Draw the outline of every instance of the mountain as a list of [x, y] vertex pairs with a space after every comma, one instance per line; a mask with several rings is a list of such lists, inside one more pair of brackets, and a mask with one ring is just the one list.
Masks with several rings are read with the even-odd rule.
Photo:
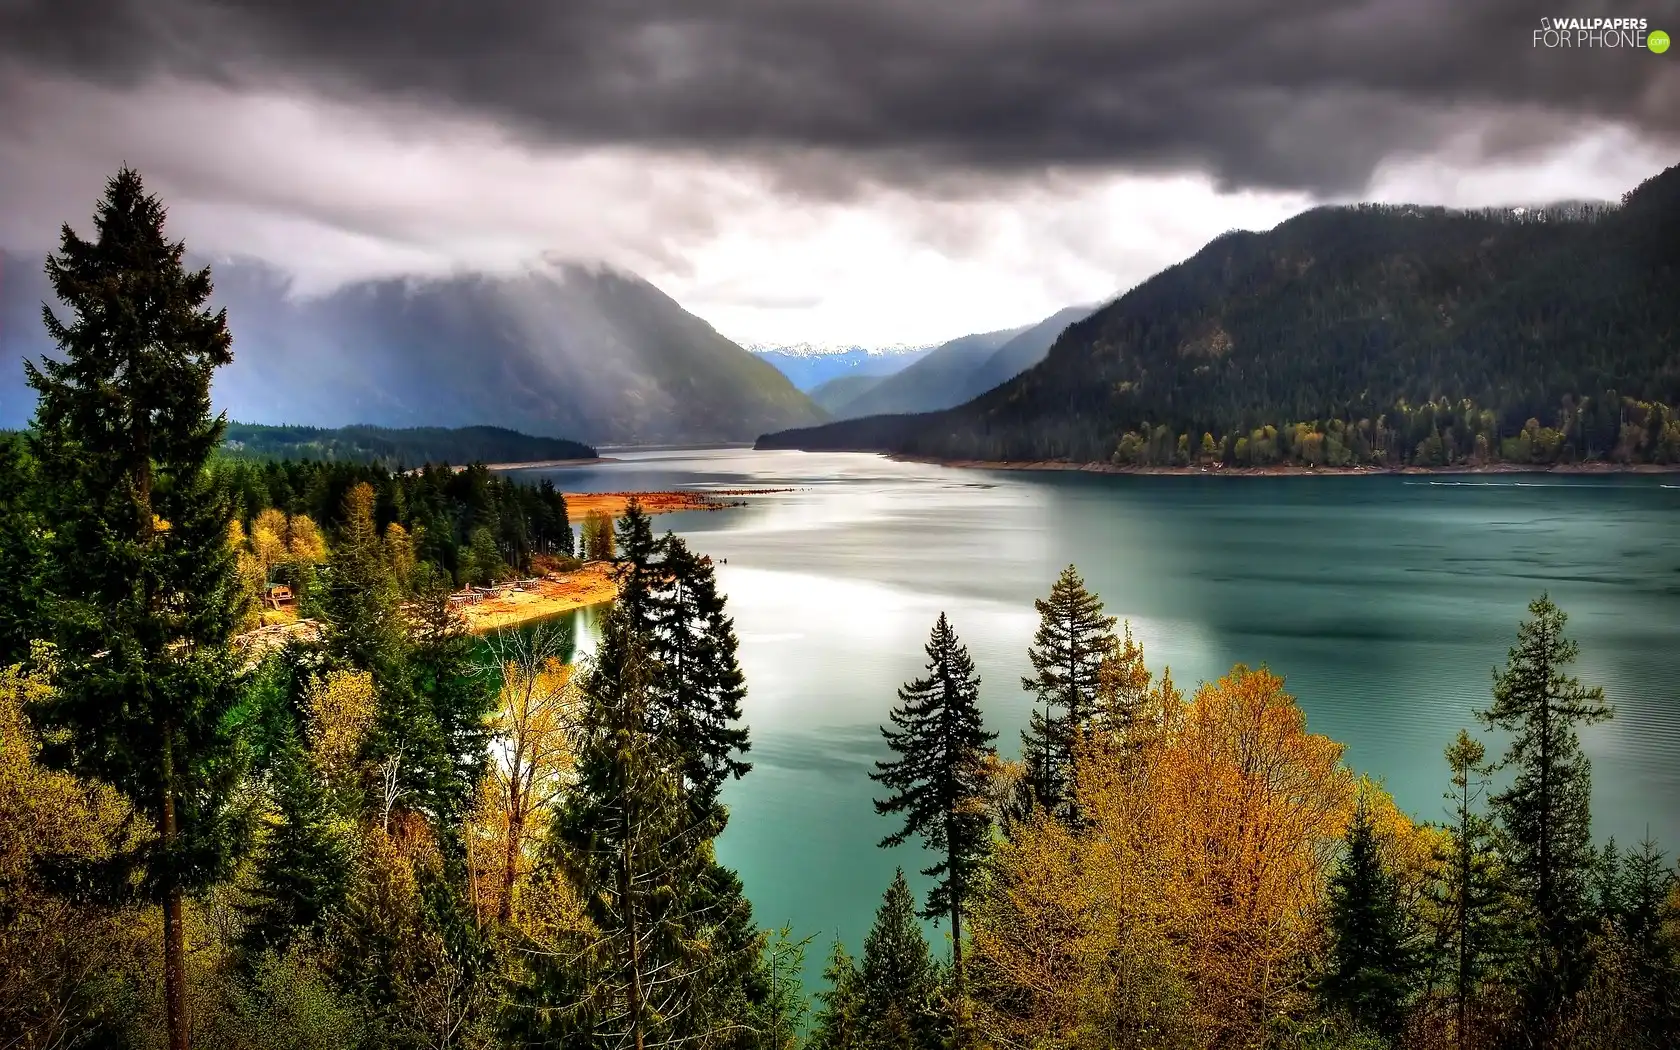
[[359, 425], [335, 429], [289, 426], [270, 426], [231, 421], [224, 436], [223, 453], [234, 457], [264, 460], [306, 460], [375, 463], [390, 467], [443, 463], [458, 464], [528, 462], [598, 458], [595, 448], [568, 440], [527, 435], [502, 428], [485, 426], [450, 429], [436, 427], [395, 429]]
[[839, 416], [842, 408], [850, 402], [855, 400], [884, 381], [886, 377], [879, 375], [843, 375], [829, 379], [810, 391], [809, 395], [816, 404], [832, 415]]
[[1148, 463], [1204, 461], [1257, 465], [1296, 455], [1306, 462], [1407, 462], [1427, 465], [1514, 457], [1525, 462], [1610, 455], [1661, 458], [1680, 431], [1680, 391], [1680, 170], [1677, 166], [1648, 181], [1615, 206], [1459, 211], [1426, 207], [1365, 205], [1313, 209], [1263, 233], [1229, 232], [1065, 331], [1038, 366], [956, 409], [925, 415], [862, 419], [762, 437], [760, 447], [876, 449], [955, 459]]
[[964, 336], [941, 344], [910, 366], [885, 378], [833, 411], [835, 416], [852, 417], [888, 413], [920, 412], [944, 408], [960, 403], [959, 391], [963, 389], [969, 375], [1010, 340], [1027, 330], [1019, 328]]
[[984, 393], [1032, 367], [1044, 358], [1055, 341], [1069, 325], [1090, 315], [1094, 308], [1090, 306], [1077, 306], [1064, 309], [1013, 337], [970, 373], [951, 401], [952, 405], [961, 404]]
[[[284, 277], [265, 266], [238, 262], [215, 264], [216, 303], [227, 307], [236, 361], [218, 374], [214, 391], [217, 407], [243, 420], [328, 427], [359, 423], [393, 427], [497, 425], [541, 436], [619, 444], [748, 440], [762, 431], [819, 422], [825, 415], [771, 365], [726, 339], [645, 281], [627, 274], [573, 265], [541, 265], [516, 275], [367, 281], [315, 298], [291, 297]], [[22, 425], [34, 403], [16, 360], [52, 349], [39, 322], [39, 303], [53, 298], [37, 259], [9, 257], [0, 262], [0, 352], [9, 365], [0, 380], [0, 426]]]
[[924, 357], [933, 350], [933, 346], [898, 345], [876, 348], [854, 346], [839, 348], [804, 343], [790, 346], [749, 345], [747, 349], [774, 366], [791, 380], [800, 391], [810, 392], [830, 380], [844, 376], [886, 376], [901, 370]]

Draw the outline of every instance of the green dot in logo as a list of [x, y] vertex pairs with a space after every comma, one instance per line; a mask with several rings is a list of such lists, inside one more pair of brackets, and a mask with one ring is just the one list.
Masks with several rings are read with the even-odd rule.
[[1661, 30], [1657, 30], [1650, 33], [1648, 37], [1648, 47], [1653, 53], [1661, 54], [1667, 51], [1670, 43], [1669, 34]]

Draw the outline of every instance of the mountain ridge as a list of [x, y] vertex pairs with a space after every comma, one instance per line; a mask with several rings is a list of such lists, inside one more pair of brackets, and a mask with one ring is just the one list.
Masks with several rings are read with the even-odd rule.
[[[1665, 455], [1671, 406], [1680, 399], [1680, 166], [1649, 179], [1617, 206], [1463, 210], [1407, 205], [1332, 206], [1309, 210], [1263, 233], [1228, 232], [1064, 331], [1037, 366], [960, 406], [923, 415], [890, 414], [763, 436], [758, 447], [877, 450], [947, 460], [1164, 464], [1192, 461], [1261, 466], [1273, 456], [1354, 463], [1389, 461], [1439, 465], [1505, 456], [1507, 442], [1528, 462], [1544, 447], [1558, 457]], [[1649, 438], [1614, 433], [1631, 425]]]

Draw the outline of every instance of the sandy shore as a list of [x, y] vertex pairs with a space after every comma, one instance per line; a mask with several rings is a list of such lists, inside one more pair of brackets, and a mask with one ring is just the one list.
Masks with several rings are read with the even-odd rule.
[[785, 489], [733, 489], [708, 491], [682, 490], [632, 492], [564, 493], [569, 518], [576, 524], [593, 511], [601, 511], [615, 518], [623, 515], [629, 502], [635, 498], [645, 513], [654, 514], [696, 510], [711, 511], [744, 506], [744, 501], [726, 499], [722, 497], [753, 495], [789, 491]]
[[1620, 464], [1596, 463], [1529, 466], [1502, 463], [1482, 466], [1460, 466], [1439, 468], [1358, 466], [1341, 468], [1276, 465], [1261, 467], [1182, 467], [1124, 466], [1103, 462], [1081, 463], [1062, 461], [995, 461], [934, 458], [892, 454], [886, 457], [892, 460], [963, 468], [1029, 471], [1072, 471], [1117, 474], [1179, 476], [1234, 476], [1238, 477], [1412, 475], [1551, 474], [1583, 475], [1666, 474], [1680, 472], [1680, 464]]
[[612, 564], [607, 562], [591, 562], [572, 572], [541, 580], [529, 591], [504, 590], [475, 604], [465, 605], [460, 610], [469, 630], [475, 633], [487, 632], [613, 600], [618, 596]]

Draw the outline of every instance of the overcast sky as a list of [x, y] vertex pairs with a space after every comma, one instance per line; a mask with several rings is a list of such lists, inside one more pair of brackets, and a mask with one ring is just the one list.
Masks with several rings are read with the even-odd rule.
[[1680, 51], [1533, 48], [1541, 15], [1636, 16], [1680, 34], [1680, 0], [1630, 4], [1442, 0], [435, 0], [0, 0], [0, 247], [44, 251], [65, 219], [84, 229], [104, 178], [126, 161], [170, 204], [173, 230], [201, 252], [257, 257], [290, 270], [305, 293], [364, 276], [512, 267], [545, 254], [610, 263], [641, 274], [738, 341], [916, 344], [1034, 321], [1067, 304], [1107, 299], [1233, 227], [1264, 229], [1314, 203], [1360, 198], [1471, 205], [1614, 197], [1680, 158]]

